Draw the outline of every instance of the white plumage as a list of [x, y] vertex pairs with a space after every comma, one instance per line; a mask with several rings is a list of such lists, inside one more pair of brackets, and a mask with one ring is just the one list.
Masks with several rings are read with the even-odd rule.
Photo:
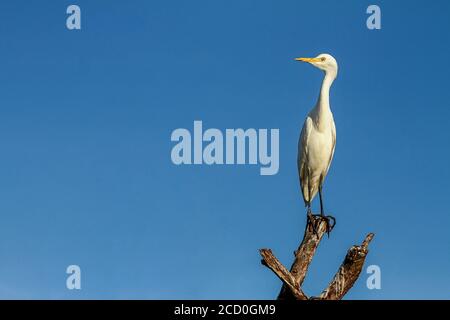
[[336, 130], [332, 112], [330, 108], [329, 93], [332, 83], [336, 79], [338, 71], [338, 66], [336, 61], [330, 54], [321, 54], [315, 58], [298, 58], [295, 60], [307, 62], [324, 71], [325, 75], [323, 81], [318, 100], [315, 106], [309, 113], [304, 123], [301, 133], [298, 146], [298, 169], [301, 188], [305, 204], [308, 208], [308, 214], [311, 214], [311, 202], [319, 191], [320, 197], [321, 216], [324, 217], [321, 188], [330, 167], [334, 153], [336, 141]]

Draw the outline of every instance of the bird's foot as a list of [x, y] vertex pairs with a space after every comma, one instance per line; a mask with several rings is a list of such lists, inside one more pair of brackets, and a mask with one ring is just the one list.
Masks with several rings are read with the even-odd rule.
[[325, 221], [326, 223], [327, 233], [328, 239], [330, 236], [330, 232], [332, 231], [336, 224], [336, 220], [333, 216], [329, 215], [328, 216], [322, 215], [321, 214], [321, 219]]
[[317, 227], [317, 215], [313, 215], [310, 210], [308, 210], [307, 215], [307, 227], [311, 229], [314, 235], [318, 236]]
[[336, 219], [332, 216], [331, 215], [327, 216], [323, 215], [314, 215], [310, 212], [308, 212], [307, 215], [307, 220], [308, 228], [312, 229], [313, 234], [319, 237], [318, 228], [323, 220], [326, 224], [326, 231], [329, 239], [330, 234], [334, 227], [336, 223]]

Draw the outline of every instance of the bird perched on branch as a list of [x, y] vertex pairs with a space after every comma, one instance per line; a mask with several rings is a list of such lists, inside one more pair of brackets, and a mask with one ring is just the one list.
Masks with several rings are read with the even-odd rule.
[[304, 201], [307, 208], [308, 218], [314, 229], [315, 225], [311, 209], [311, 203], [318, 192], [320, 200], [320, 214], [319, 218], [326, 221], [328, 236], [335, 224], [335, 218], [324, 214], [322, 187], [332, 161], [335, 149], [336, 139], [336, 130], [332, 112], [330, 108], [329, 93], [332, 83], [336, 79], [338, 71], [338, 65], [334, 57], [328, 54], [321, 54], [314, 58], [297, 58], [294, 60], [306, 62], [324, 71], [324, 77], [318, 100], [315, 106], [309, 113], [304, 123], [299, 140], [298, 147], [298, 157], [297, 161], [300, 183]]

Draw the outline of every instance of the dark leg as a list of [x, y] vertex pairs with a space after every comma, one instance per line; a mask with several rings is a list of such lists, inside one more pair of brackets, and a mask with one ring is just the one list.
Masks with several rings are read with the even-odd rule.
[[318, 236], [317, 227], [317, 222], [316, 217], [312, 214], [311, 205], [312, 195], [312, 191], [310, 181], [310, 174], [308, 169], [307, 182], [308, 180], [308, 201], [305, 200], [305, 204], [307, 208], [307, 225], [308, 231], [311, 226], [313, 233], [317, 236]]
[[317, 228], [316, 219], [314, 215], [312, 213], [311, 207], [311, 203], [309, 202], [306, 203], [307, 211], [307, 228], [309, 228], [311, 227], [314, 234], [317, 235], [318, 235]]
[[320, 208], [321, 212], [321, 217], [326, 221], [327, 227], [327, 234], [329, 238], [329, 236], [331, 231], [334, 227], [336, 223], [336, 221], [334, 217], [330, 215], [331, 216], [326, 216], [324, 212], [323, 203], [322, 188], [322, 184], [320, 184], [319, 187]]
[[324, 214], [324, 213], [322, 193], [322, 186], [320, 183], [319, 187], [319, 191], [320, 205], [320, 212], [322, 217], [326, 216]]

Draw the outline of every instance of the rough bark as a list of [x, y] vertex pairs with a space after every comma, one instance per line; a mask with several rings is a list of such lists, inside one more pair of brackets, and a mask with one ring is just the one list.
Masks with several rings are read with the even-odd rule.
[[[302, 285], [307, 273], [309, 265], [312, 261], [314, 254], [327, 230], [325, 221], [315, 216], [312, 216], [313, 222], [309, 218], [307, 222], [303, 239], [298, 248], [294, 253], [295, 258], [290, 270], [295, 282], [295, 287], [300, 289]], [[290, 299], [294, 298], [289, 289], [284, 284], [277, 299]], [[314, 233], [313, 224], [316, 224], [316, 233]]]
[[313, 297], [309, 298], [303, 291], [301, 287], [307, 274], [308, 268], [321, 241], [327, 230], [326, 222], [318, 216], [312, 216], [307, 222], [303, 239], [298, 248], [294, 253], [295, 259], [289, 271], [279, 262], [270, 249], [261, 249], [262, 263], [274, 272], [282, 281], [283, 285], [277, 299], [287, 299], [306, 300], [310, 299], [331, 300], [341, 300], [354, 284], [358, 278], [363, 266], [368, 250], [368, 245], [375, 235], [371, 233], [367, 235], [364, 241], [361, 245], [351, 247], [338, 271], [329, 285], [318, 297]]
[[366, 236], [366, 237], [362, 244], [358, 246], [354, 246], [349, 249], [345, 258], [330, 284], [328, 286], [318, 298], [322, 300], [339, 300], [343, 298], [346, 293], [350, 290], [360, 275], [366, 257], [368, 253], [368, 245], [375, 235], [371, 233]]
[[295, 299], [300, 300], [308, 300], [308, 297], [305, 295], [300, 287], [296, 286], [294, 277], [292, 275], [278, 260], [273, 254], [270, 249], [261, 249], [260, 253], [263, 258], [262, 263], [272, 270], [279, 278], [284, 284]]

